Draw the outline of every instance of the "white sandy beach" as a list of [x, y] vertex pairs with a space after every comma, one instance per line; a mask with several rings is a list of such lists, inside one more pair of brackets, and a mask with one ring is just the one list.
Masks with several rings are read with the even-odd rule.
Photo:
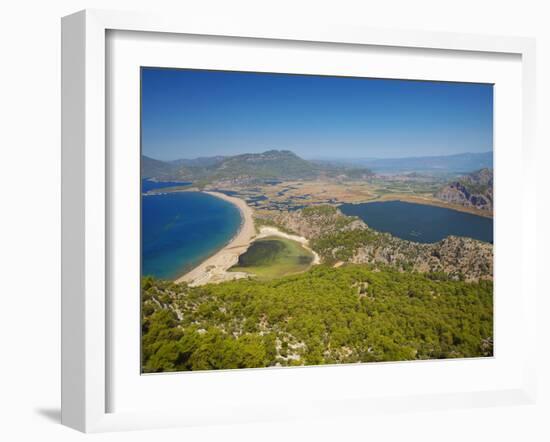
[[227, 245], [212, 256], [184, 275], [176, 280], [177, 283], [185, 282], [192, 286], [199, 286], [209, 283], [213, 283], [248, 277], [249, 275], [243, 272], [228, 272], [228, 269], [237, 264], [240, 255], [246, 252], [253, 240], [263, 238], [270, 236], [277, 236], [289, 239], [300, 243], [314, 255], [313, 265], [320, 264], [320, 257], [309, 247], [309, 243], [306, 238], [299, 236], [285, 233], [273, 227], [261, 227], [259, 232], [256, 236], [253, 217], [253, 210], [247, 205], [245, 201], [239, 198], [228, 196], [222, 193], [207, 191], [206, 193], [225, 200], [237, 206], [241, 213], [243, 220], [239, 231], [235, 236]]
[[242, 218], [241, 226], [239, 231], [229, 243], [215, 254], [203, 262], [192, 270], [176, 280], [176, 282], [186, 282], [193, 286], [202, 285], [208, 283], [225, 281], [232, 279], [236, 279], [248, 276], [247, 274], [238, 272], [227, 272], [227, 270], [238, 262], [238, 257], [247, 250], [255, 233], [252, 209], [247, 205], [245, 201], [239, 198], [228, 196], [222, 193], [207, 191], [208, 194], [225, 200], [237, 206], [241, 212]]

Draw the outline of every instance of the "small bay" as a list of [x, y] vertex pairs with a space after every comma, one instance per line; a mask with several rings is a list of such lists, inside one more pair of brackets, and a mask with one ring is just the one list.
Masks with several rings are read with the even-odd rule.
[[164, 279], [175, 279], [196, 266], [227, 244], [240, 228], [241, 216], [239, 209], [229, 202], [203, 192], [174, 192], [163, 194], [142, 196], [142, 276], [150, 275]]

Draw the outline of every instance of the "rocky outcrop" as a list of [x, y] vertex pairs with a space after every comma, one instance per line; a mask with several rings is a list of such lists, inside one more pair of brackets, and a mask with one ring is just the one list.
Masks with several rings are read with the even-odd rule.
[[493, 254], [492, 245], [468, 238], [450, 236], [435, 244], [423, 244], [402, 240], [392, 237], [381, 243], [372, 243], [359, 247], [349, 262], [357, 263], [384, 264], [404, 270], [411, 270], [419, 272], [442, 272], [447, 274], [453, 279], [464, 279], [468, 281], [476, 281], [482, 279], [492, 279], [493, 271]]
[[435, 195], [436, 198], [450, 203], [489, 211], [493, 211], [493, 171], [490, 169], [482, 169], [478, 171], [460, 178], [460, 179], [449, 183], [440, 189]]
[[384, 265], [404, 271], [433, 272], [443, 272], [453, 279], [463, 279], [469, 281], [476, 281], [482, 279], [492, 279], [493, 271], [493, 248], [491, 244], [468, 238], [450, 236], [436, 243], [430, 244], [411, 242], [370, 228], [359, 218], [343, 215], [337, 208], [329, 206], [319, 206], [292, 212], [281, 212], [262, 215], [269, 218], [272, 223], [283, 227], [309, 239], [311, 246], [327, 264], [336, 264], [342, 262], [361, 264]]
[[287, 230], [309, 239], [313, 239], [326, 234], [338, 231], [345, 231], [357, 229], [367, 228], [366, 224], [358, 218], [345, 216], [336, 207], [325, 205], [308, 207], [297, 211], [282, 211], [278, 212], [272, 211], [255, 215], [261, 219], [269, 220], [273, 225], [282, 227]]

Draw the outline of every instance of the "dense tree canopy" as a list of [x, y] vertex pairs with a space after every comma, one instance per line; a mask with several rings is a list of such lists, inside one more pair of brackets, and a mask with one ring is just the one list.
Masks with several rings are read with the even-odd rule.
[[451, 280], [444, 274], [401, 272], [389, 269], [372, 269], [364, 265], [346, 265], [338, 268], [319, 266], [301, 274], [269, 281], [243, 280], [193, 287], [147, 278], [142, 280], [142, 360], [144, 372], [152, 372], [344, 363], [486, 356], [492, 355], [493, 327], [493, 281], [473, 283]]

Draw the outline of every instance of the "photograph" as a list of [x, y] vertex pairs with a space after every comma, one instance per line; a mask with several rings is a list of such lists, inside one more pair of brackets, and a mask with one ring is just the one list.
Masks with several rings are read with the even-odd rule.
[[493, 357], [493, 240], [494, 200], [493, 177], [493, 84], [282, 73], [209, 70], [141, 66], [140, 76], [141, 214], [141, 291], [139, 297], [141, 316], [141, 374], [214, 370], [247, 369]]

